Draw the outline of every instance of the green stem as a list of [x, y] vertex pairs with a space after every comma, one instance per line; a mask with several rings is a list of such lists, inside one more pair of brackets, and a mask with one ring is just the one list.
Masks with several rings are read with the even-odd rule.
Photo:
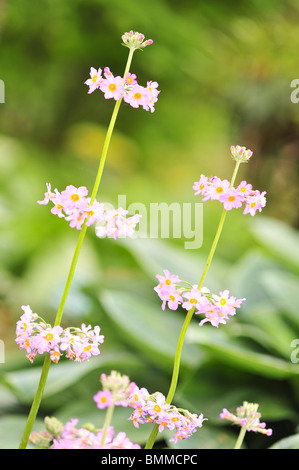
[[234, 448], [235, 449], [240, 449], [244, 439], [246, 432], [247, 429], [246, 426], [241, 426], [240, 432]]
[[[176, 389], [178, 380], [180, 365], [181, 358], [181, 354], [185, 336], [195, 310], [194, 306], [187, 314], [184, 321], [180, 334], [177, 345], [176, 354], [175, 352], [173, 371], [172, 378], [168, 394], [166, 398], [166, 403], [169, 404], [171, 403]], [[209, 267], [211, 263], [222, 231], [226, 216], [227, 212], [225, 209], [223, 209], [219, 223], [208, 257], [205, 267], [198, 285], [198, 291], [202, 288], [204, 280], [207, 274]], [[154, 443], [158, 433], [158, 427], [159, 427], [156, 423], [153, 427], [152, 431], [146, 444], [145, 449], [151, 449]], [[240, 162], [236, 162], [233, 174], [231, 179], [230, 186], [231, 188], [234, 185], [235, 179], [239, 168]]]
[[[28, 443], [29, 437], [33, 427], [42, 398], [48, 375], [51, 362], [49, 354], [46, 354], [37, 390], [27, 419], [26, 425], [19, 446], [20, 449], [25, 449]], [[67, 279], [60, 303], [58, 308], [54, 325], [56, 326], [60, 325], [65, 305], [69, 292], [74, 275], [76, 266], [87, 229], [86, 220], [82, 226], [69, 271]], [[105, 141], [103, 147], [98, 170], [91, 196], [90, 205], [94, 202], [97, 194], [103, 172], [111, 138], [122, 99], [121, 97], [115, 104], [114, 108], [106, 135]], [[129, 55], [127, 61], [124, 74], [124, 79], [128, 72], [131, 64], [134, 51], [130, 49]]]
[[101, 446], [104, 447], [106, 435], [107, 435], [109, 427], [111, 423], [114, 410], [115, 406], [114, 401], [108, 408], [106, 413], [105, 420], [103, 428], [103, 432], [101, 442]]

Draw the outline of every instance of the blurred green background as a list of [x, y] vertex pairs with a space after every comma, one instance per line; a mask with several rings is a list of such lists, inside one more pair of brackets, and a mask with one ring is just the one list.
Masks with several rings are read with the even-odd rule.
[[[126, 195], [127, 203], [186, 203], [201, 202], [193, 196], [192, 186], [202, 173], [230, 179], [233, 168], [229, 145], [243, 145], [255, 152], [250, 163], [242, 166], [238, 178], [250, 181], [254, 188], [267, 191], [268, 202], [263, 212], [255, 217], [232, 211], [228, 216], [215, 257], [205, 283], [212, 290], [230, 289], [233, 295], [247, 298], [238, 315], [217, 329], [206, 325], [200, 329], [197, 318], [192, 323], [184, 346], [180, 379], [174, 403], [210, 419], [191, 439], [175, 446], [209, 449], [233, 447], [238, 430], [218, 419], [223, 406], [233, 411], [245, 400], [259, 403], [262, 416], [273, 431], [272, 438], [248, 433], [244, 442], [247, 448], [298, 448], [299, 365], [291, 362], [292, 340], [299, 337], [298, 293], [299, 266], [298, 205], [299, 105], [291, 102], [291, 81], [298, 77], [298, 33], [299, 5], [295, 0], [209, 2], [153, 0], [148, 5], [138, 1], [102, 0], [12, 0], [0, 2], [0, 78], [5, 84], [5, 103], [0, 105], [0, 339], [5, 343], [5, 363], [0, 364], [0, 448], [17, 448], [40, 373], [41, 359], [31, 365], [15, 344], [15, 324], [22, 312], [19, 306], [28, 304], [49, 322], [53, 322], [79, 233], [50, 213], [50, 208], [37, 205], [36, 201], [43, 198], [47, 181], [62, 191], [67, 184], [93, 186], [97, 165], [113, 104], [99, 93], [88, 95], [85, 83], [91, 67], [110, 67], [113, 73], [122, 75], [128, 50], [121, 46], [121, 34], [132, 29], [154, 40], [154, 45], [135, 53], [131, 69], [143, 86], [149, 80], [158, 81], [161, 92], [153, 114], [122, 103], [97, 199], [117, 204], [118, 195]], [[126, 374], [140, 386], [167, 394], [175, 348], [185, 312], [162, 312], [160, 302], [153, 290], [156, 283], [155, 275], [166, 268], [195, 284], [199, 279], [221, 214], [220, 204], [204, 204], [203, 243], [199, 250], [184, 250], [185, 238], [123, 240], [97, 239], [92, 229], [88, 230], [63, 319], [63, 326], [86, 324], [100, 325], [105, 338], [101, 356], [81, 365], [64, 361], [52, 366], [35, 430], [43, 429], [43, 417], [52, 414], [64, 422], [78, 416], [81, 425], [89, 421], [101, 427], [105, 412], [97, 410], [92, 397], [99, 389], [99, 375], [114, 369]], [[128, 418], [129, 410], [117, 408], [113, 423], [116, 430], [124, 430], [134, 442], [145, 443], [151, 426], [135, 430]], [[164, 433], [156, 445], [171, 446]]]

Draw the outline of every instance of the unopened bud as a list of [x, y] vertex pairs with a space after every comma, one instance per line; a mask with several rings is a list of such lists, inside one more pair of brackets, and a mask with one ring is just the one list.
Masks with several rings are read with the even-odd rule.
[[236, 146], [231, 146], [231, 151], [232, 157], [235, 161], [244, 162], [248, 162], [253, 153], [250, 149], [246, 149], [245, 147], [242, 147], [238, 145]]
[[124, 33], [122, 36], [123, 45], [129, 48], [130, 49], [135, 50], [144, 48], [147, 46], [152, 44], [154, 42], [151, 39], [145, 40], [145, 36], [141, 33], [132, 31]]

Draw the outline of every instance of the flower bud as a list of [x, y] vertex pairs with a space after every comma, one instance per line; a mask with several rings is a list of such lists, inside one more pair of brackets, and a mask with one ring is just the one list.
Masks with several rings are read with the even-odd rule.
[[235, 161], [244, 162], [248, 162], [253, 153], [250, 149], [246, 149], [245, 147], [242, 147], [238, 145], [236, 146], [231, 146], [231, 151], [232, 157]]
[[132, 50], [135, 50], [144, 48], [149, 45], [153, 44], [153, 40], [150, 39], [146, 40], [144, 35], [138, 32], [135, 32], [131, 30], [132, 31], [124, 33], [122, 36], [123, 45], [127, 47]]

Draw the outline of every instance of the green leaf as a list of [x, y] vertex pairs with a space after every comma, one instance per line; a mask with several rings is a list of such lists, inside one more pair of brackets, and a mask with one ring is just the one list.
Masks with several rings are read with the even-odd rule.
[[295, 275], [285, 272], [270, 271], [268, 272], [264, 272], [261, 279], [265, 288], [271, 297], [272, 302], [291, 320], [293, 324], [299, 327], [298, 305], [299, 303], [299, 277]]
[[[184, 320], [184, 316], [175, 311], [162, 310], [160, 306], [146, 302], [142, 297], [133, 296], [121, 291], [110, 291], [106, 290], [101, 293], [100, 301], [110, 318], [123, 333], [128, 341], [132, 342], [133, 347], [139, 349], [145, 354], [149, 355], [153, 363], [168, 368], [172, 364], [180, 331]], [[190, 367], [198, 366], [201, 356], [196, 346], [186, 344], [182, 353], [182, 363]]]
[[[43, 397], [46, 398], [62, 391], [79, 381], [84, 380], [84, 377], [91, 371], [98, 369], [100, 374], [101, 369], [117, 364], [125, 364], [130, 361], [131, 364], [134, 359], [129, 353], [117, 353], [115, 354], [107, 354], [92, 358], [87, 362], [78, 363], [67, 361], [56, 364], [51, 364], [47, 381]], [[32, 366], [32, 368], [10, 372], [5, 374], [5, 382], [15, 393], [22, 403], [30, 403], [35, 395], [41, 372], [41, 367], [36, 367]]]
[[296, 434], [280, 440], [268, 448], [270, 449], [299, 449], [299, 434]]
[[[183, 280], [195, 284], [199, 282], [202, 273], [206, 262], [206, 257], [200, 256], [192, 250], [187, 251], [173, 246], [169, 243], [165, 243], [163, 240], [149, 239], [136, 239], [132, 240], [122, 240], [121, 242], [132, 254], [141, 267], [153, 280], [153, 285], [157, 284], [156, 274], [163, 274], [163, 269], [168, 269], [171, 274], [177, 274]], [[228, 267], [215, 259], [211, 268], [206, 277], [205, 285], [209, 286], [210, 290], [217, 290], [222, 288], [220, 279], [222, 279]]]
[[260, 243], [279, 258], [294, 266], [299, 266], [299, 235], [296, 230], [280, 221], [273, 218], [260, 217], [251, 222], [250, 230]]
[[299, 366], [272, 356], [253, 351], [246, 346], [239, 340], [234, 339], [233, 343], [220, 329], [214, 333], [206, 328], [204, 332], [198, 328], [190, 327], [187, 333], [188, 340], [195, 343], [200, 344], [202, 349], [209, 352], [211, 356], [221, 363], [225, 363], [244, 371], [246, 370], [265, 377], [270, 377], [280, 379], [288, 378], [297, 375], [299, 371]]
[[[0, 449], [18, 449], [19, 445], [27, 420], [27, 416], [17, 415], [4, 415], [0, 417]], [[38, 418], [37, 418], [34, 424], [34, 431], [39, 431], [44, 430], [43, 422]], [[29, 449], [33, 447], [29, 443], [27, 447]]]

